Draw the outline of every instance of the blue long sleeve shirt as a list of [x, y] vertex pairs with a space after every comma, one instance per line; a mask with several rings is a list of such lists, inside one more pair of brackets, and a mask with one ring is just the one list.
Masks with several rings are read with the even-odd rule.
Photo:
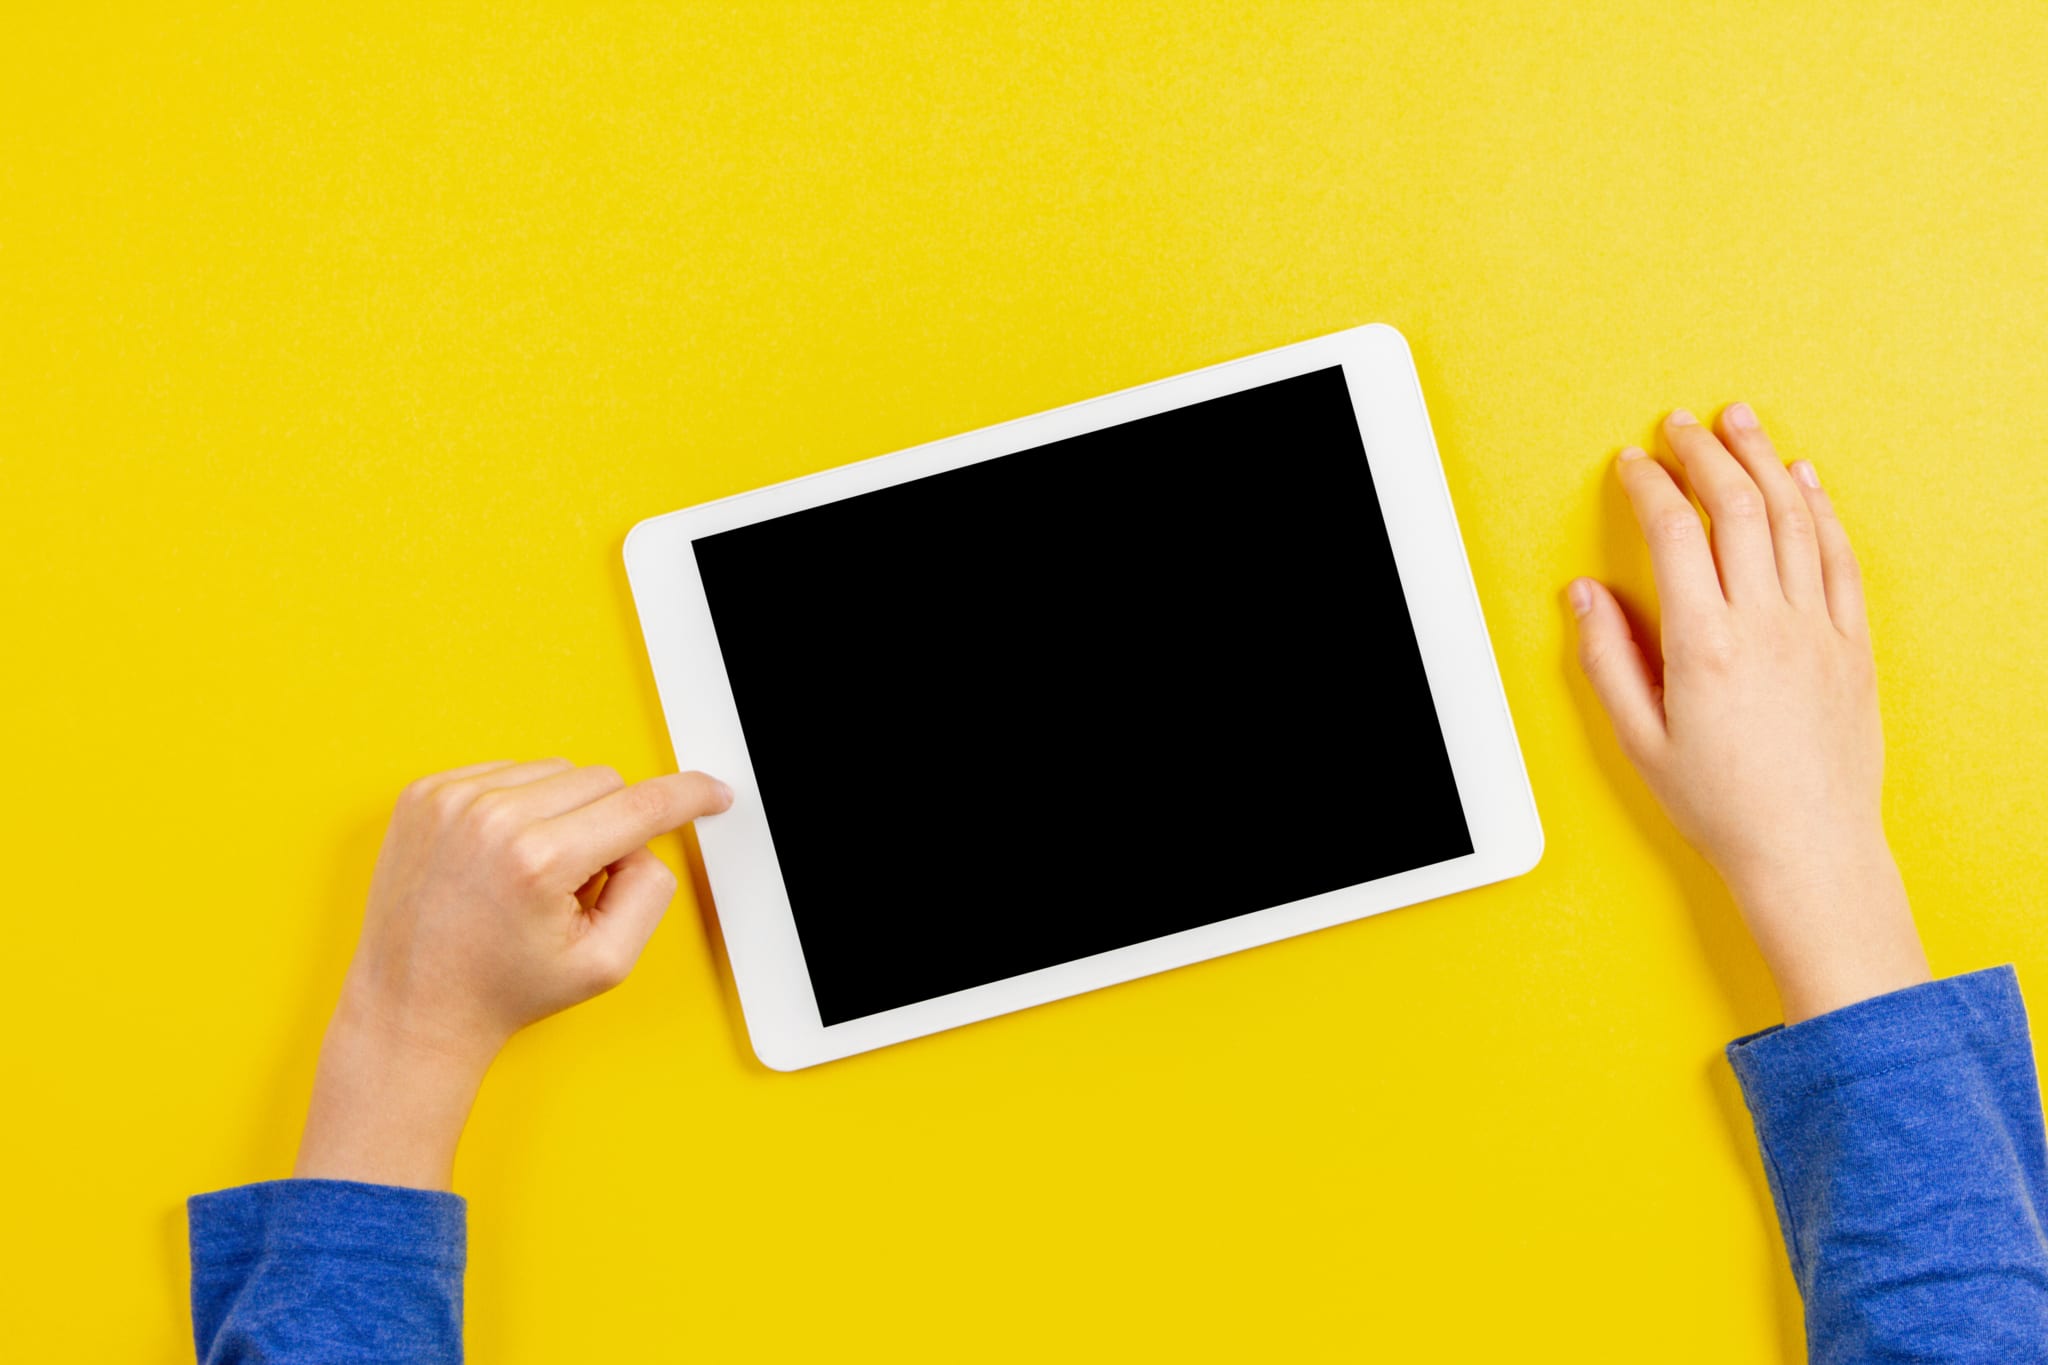
[[1738, 1040], [1727, 1049], [1753, 1118], [1781, 1229], [1804, 1302], [1810, 1362], [1816, 1365], [1869, 1361], [2048, 1363], [2048, 1146], [2025, 1011], [2012, 968], [2006, 967], [1930, 983], [1873, 998], [1815, 1018]]
[[462, 1360], [463, 1275], [466, 1263], [466, 1202], [451, 1193], [342, 1181], [292, 1179], [250, 1185], [194, 1197], [188, 1201], [193, 1322], [198, 1358], [207, 1365], [434, 1365]]
[[[1734, 1042], [1727, 1051], [1751, 1110], [1788, 1254], [1805, 1302], [1810, 1358], [1817, 1365], [1856, 1361], [2048, 1363], [2048, 1147], [2024, 1008], [2010, 967], [1921, 985]], [[454, 1195], [346, 1182], [289, 1179], [198, 1196], [189, 1202], [194, 1330], [199, 1358], [208, 1364], [434, 1365], [460, 1361], [466, 1205]]]

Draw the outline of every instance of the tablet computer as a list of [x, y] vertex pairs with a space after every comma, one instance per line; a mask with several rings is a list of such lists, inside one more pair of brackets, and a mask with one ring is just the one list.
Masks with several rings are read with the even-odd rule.
[[799, 1068], [1513, 876], [1537, 862], [1543, 838], [1408, 348], [1396, 330], [1373, 324], [647, 520], [626, 537], [625, 563], [678, 760], [729, 781], [736, 804], [696, 830], [753, 1051], [770, 1068]]

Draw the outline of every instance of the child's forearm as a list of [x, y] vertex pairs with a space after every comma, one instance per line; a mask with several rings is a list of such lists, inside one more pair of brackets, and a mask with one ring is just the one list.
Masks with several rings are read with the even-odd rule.
[[1930, 980], [1931, 975], [1900, 874], [1888, 847], [1879, 839], [1868, 848], [1833, 850], [1802, 872], [1730, 886], [1776, 985], [1787, 1025], [1875, 996]]
[[412, 1038], [344, 991], [323, 1043], [314, 1089], [293, 1173], [295, 1177], [333, 1179], [441, 1190], [451, 1189], [456, 1149], [491, 1057], [461, 1053]]

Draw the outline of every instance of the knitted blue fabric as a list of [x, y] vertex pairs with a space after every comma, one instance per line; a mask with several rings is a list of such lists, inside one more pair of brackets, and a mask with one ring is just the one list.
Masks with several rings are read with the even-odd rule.
[[2013, 971], [2007, 967], [1924, 984], [1739, 1040], [1727, 1049], [1752, 1114], [1791, 1265], [1804, 1299], [1809, 1358], [1816, 1365], [1871, 1361], [2048, 1363], [2048, 1149], [2025, 1012]]
[[193, 1322], [198, 1358], [207, 1365], [323, 1362], [335, 1365], [460, 1362], [462, 1355], [463, 1278], [466, 1259], [466, 1204], [449, 1193], [329, 1180], [283, 1180], [196, 1196], [188, 1201]]

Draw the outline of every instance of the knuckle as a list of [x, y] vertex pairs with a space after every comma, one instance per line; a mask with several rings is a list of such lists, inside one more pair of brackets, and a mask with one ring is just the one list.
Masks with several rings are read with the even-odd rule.
[[1652, 519], [1649, 529], [1649, 536], [1658, 543], [1666, 545], [1681, 545], [1694, 540], [1700, 533], [1701, 527], [1697, 517], [1689, 508], [1682, 510], [1675, 509], [1659, 513]]
[[467, 807], [467, 815], [471, 823], [482, 832], [488, 835], [501, 836], [510, 832], [515, 822], [514, 812], [506, 793], [500, 790], [491, 790], [478, 795]]
[[422, 794], [428, 808], [435, 817], [445, 822], [451, 822], [460, 817], [469, 806], [469, 794], [461, 782], [445, 782], [433, 786]]
[[1753, 487], [1739, 486], [1722, 492], [1711, 512], [1717, 519], [1729, 522], [1749, 522], [1757, 520], [1764, 516], [1765, 510], [1762, 497]]
[[630, 813], [637, 818], [652, 821], [664, 819], [670, 808], [670, 800], [665, 787], [655, 782], [644, 782], [625, 790], [624, 800]]
[[1815, 537], [1815, 526], [1812, 516], [1804, 507], [1795, 505], [1786, 507], [1775, 520], [1774, 527], [1777, 533], [1794, 540], [1809, 541]]
[[1673, 653], [1689, 668], [1710, 673], [1725, 673], [1736, 664], [1738, 651], [1736, 641], [1726, 631], [1713, 630], [1693, 632], [1674, 642]]
[[530, 829], [509, 840], [503, 854], [507, 868], [513, 876], [525, 883], [537, 883], [549, 880], [556, 870], [556, 853], [551, 843], [536, 831]]

